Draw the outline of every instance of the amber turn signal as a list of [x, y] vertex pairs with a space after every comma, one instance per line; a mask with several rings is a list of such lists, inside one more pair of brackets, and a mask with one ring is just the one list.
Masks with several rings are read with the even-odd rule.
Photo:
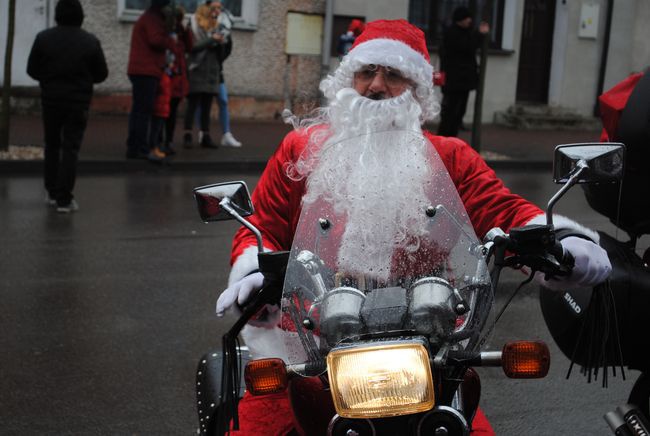
[[550, 353], [546, 343], [535, 341], [518, 341], [505, 344], [502, 351], [502, 367], [507, 377], [512, 378], [542, 378], [546, 376], [549, 370], [550, 364]]
[[286, 367], [282, 359], [274, 358], [265, 359], [253, 360], [246, 365], [244, 373], [245, 382], [247, 390], [253, 395], [260, 395], [276, 393], [286, 390], [288, 382]]

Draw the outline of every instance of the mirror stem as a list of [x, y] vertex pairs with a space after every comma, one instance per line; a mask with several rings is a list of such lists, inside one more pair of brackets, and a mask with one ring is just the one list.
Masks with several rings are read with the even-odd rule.
[[572, 174], [567, 182], [550, 200], [548, 204], [546, 213], [547, 217], [547, 224], [553, 226], [553, 209], [555, 205], [559, 200], [571, 187], [577, 183], [580, 176], [585, 171], [589, 168], [585, 160], [579, 160], [576, 164], [576, 166]]
[[225, 196], [222, 201], [219, 203], [221, 207], [254, 234], [257, 240], [258, 248], [258, 252], [261, 253], [264, 251], [262, 237], [260, 231], [249, 222], [240, 215], [231, 205], [230, 198]]

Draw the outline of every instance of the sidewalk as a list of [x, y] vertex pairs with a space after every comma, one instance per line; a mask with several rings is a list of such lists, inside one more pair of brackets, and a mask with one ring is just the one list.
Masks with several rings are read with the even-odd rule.
[[[232, 121], [232, 131], [243, 144], [242, 148], [230, 148], [206, 149], [198, 147], [187, 149], [181, 148], [182, 122], [179, 118], [177, 125], [175, 142], [177, 154], [170, 159], [169, 169], [198, 171], [205, 170], [261, 171], [283, 137], [291, 128], [280, 121]], [[493, 168], [550, 168], [555, 145], [568, 143], [598, 141], [599, 131], [581, 131], [515, 130], [493, 125], [484, 125], [482, 131], [482, 154]], [[127, 128], [127, 116], [91, 116], [80, 153], [79, 172], [109, 172], [136, 171], [152, 166], [147, 161], [125, 160]], [[11, 120], [10, 143], [14, 145], [42, 145], [42, 123], [39, 116], [26, 116], [14, 115]], [[0, 160], [0, 174], [28, 172], [41, 172], [42, 161], [16, 161]], [[215, 141], [219, 141], [218, 123], [213, 122], [212, 135]], [[471, 131], [462, 131], [460, 137], [468, 142], [471, 137]], [[435, 131], [435, 126], [430, 130]]]

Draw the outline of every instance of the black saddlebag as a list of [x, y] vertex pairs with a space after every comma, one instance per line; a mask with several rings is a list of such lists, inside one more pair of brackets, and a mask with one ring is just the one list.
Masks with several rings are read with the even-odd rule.
[[616, 240], [607, 234], [600, 232], [600, 245], [608, 252], [613, 268], [608, 285], [595, 288], [584, 288], [555, 291], [544, 288], [540, 289], [540, 302], [543, 315], [550, 333], [560, 349], [567, 357], [582, 367], [593, 369], [624, 365], [633, 369], [650, 370], [650, 359], [647, 354], [650, 346], [650, 270], [628, 244]]

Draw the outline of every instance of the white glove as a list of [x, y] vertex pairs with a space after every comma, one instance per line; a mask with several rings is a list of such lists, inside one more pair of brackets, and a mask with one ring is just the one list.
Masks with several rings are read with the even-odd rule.
[[256, 272], [245, 277], [234, 283], [221, 293], [216, 304], [216, 313], [219, 317], [223, 316], [227, 310], [232, 308], [239, 316], [241, 313], [235, 302], [241, 306], [255, 293], [262, 288], [264, 277], [262, 273]]
[[606, 251], [597, 244], [585, 239], [573, 236], [569, 236], [560, 241], [565, 251], [571, 253], [575, 260], [575, 265], [570, 275], [566, 277], [560, 277], [549, 280], [544, 280], [543, 274], [537, 273], [537, 280], [545, 287], [556, 290], [562, 290], [574, 287], [593, 287], [605, 281], [611, 273], [612, 267]]
[[[238, 316], [241, 316], [241, 312], [238, 306], [244, 305], [252, 295], [256, 293], [262, 288], [264, 277], [262, 273], [256, 272], [245, 277], [234, 283], [220, 294], [216, 306], [216, 313], [218, 317], [224, 316], [225, 312], [230, 309]], [[255, 317], [249, 320], [248, 324], [257, 327], [272, 328], [278, 324], [281, 313], [277, 305], [266, 304]]]

